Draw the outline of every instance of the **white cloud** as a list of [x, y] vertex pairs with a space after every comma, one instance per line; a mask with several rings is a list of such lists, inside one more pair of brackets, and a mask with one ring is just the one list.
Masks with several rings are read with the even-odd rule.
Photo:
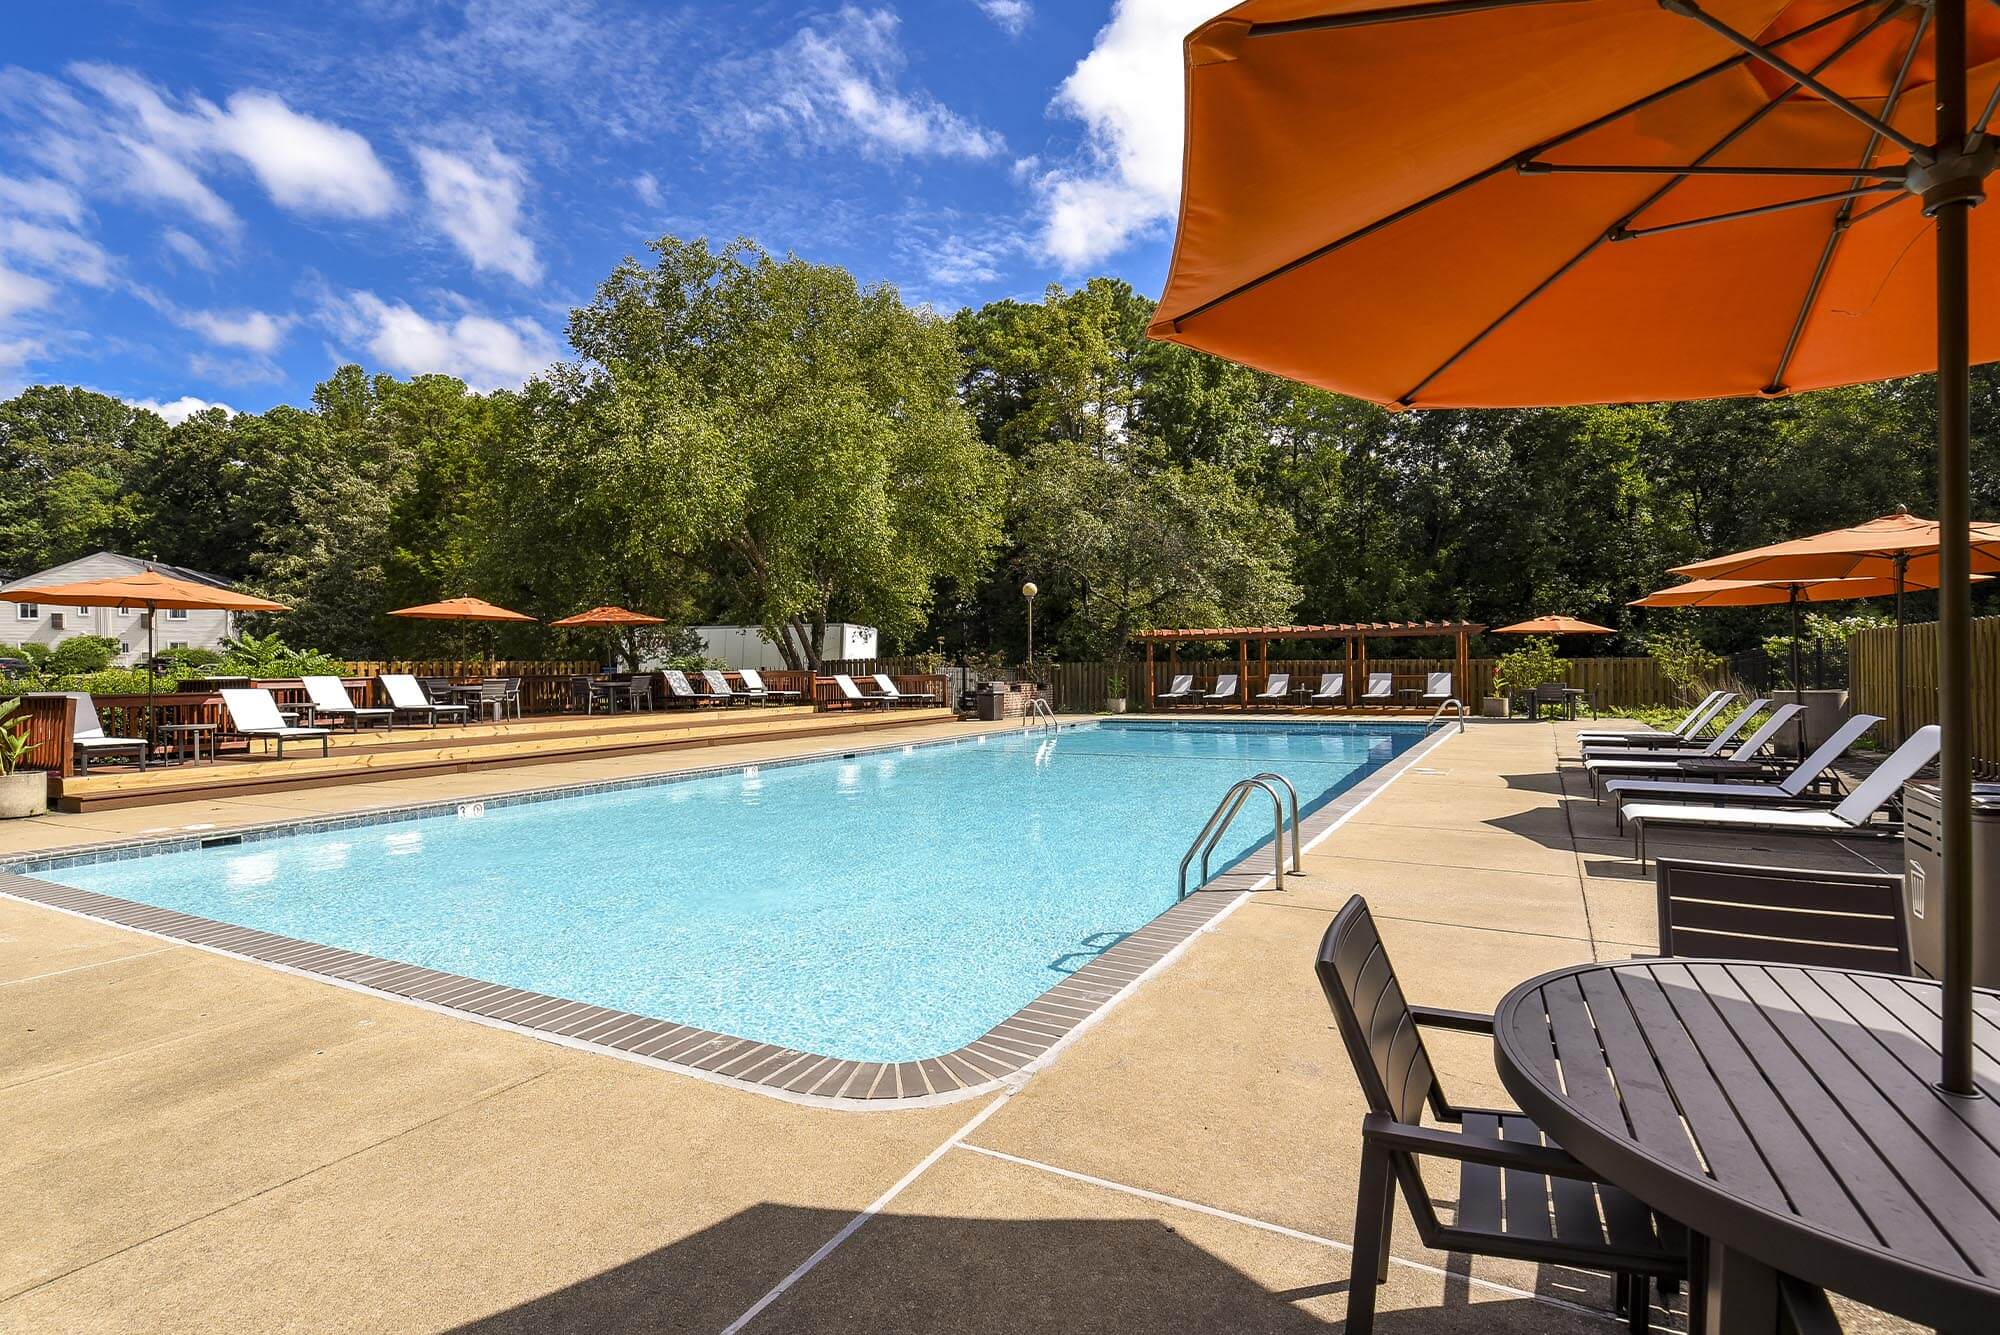
[[237, 411], [225, 403], [208, 401], [191, 395], [186, 395], [174, 400], [165, 402], [152, 399], [125, 399], [126, 403], [131, 407], [156, 413], [172, 425], [177, 425], [197, 413], [213, 408], [219, 408], [232, 415]]
[[205, 107], [216, 144], [246, 162], [275, 202], [296, 211], [376, 219], [393, 211], [399, 199], [395, 183], [364, 136], [292, 111], [283, 100], [269, 93], [240, 93], [228, 98], [226, 113]]
[[211, 271], [214, 267], [214, 259], [206, 247], [186, 232], [173, 228], [162, 231], [161, 240], [164, 245], [188, 264], [204, 271]]
[[37, 308], [47, 303], [54, 294], [54, 286], [41, 279], [0, 265], [0, 322], [19, 312]]
[[46, 178], [19, 179], [0, 175], [0, 207], [23, 215], [51, 218], [72, 224], [81, 222], [83, 214], [83, 204], [79, 195], [68, 186], [57, 180]]
[[520, 229], [521, 199], [527, 176], [520, 163], [485, 142], [461, 154], [423, 145], [414, 150], [434, 218], [478, 270], [498, 270], [529, 286], [539, 282], [543, 271], [532, 242]]
[[366, 290], [328, 299], [323, 315], [337, 336], [365, 347], [370, 356], [390, 369], [406, 375], [440, 373], [456, 376], [478, 391], [516, 387], [557, 360], [561, 353], [553, 337], [534, 321], [523, 318], [506, 321], [470, 311], [453, 319], [430, 319], [404, 302], [386, 302]]
[[993, 157], [1005, 148], [1001, 136], [959, 116], [923, 90], [904, 92], [897, 84], [906, 61], [898, 39], [898, 17], [892, 12], [846, 6], [830, 21], [803, 29], [771, 56], [762, 78], [754, 80], [741, 120], [752, 131], [786, 129], [829, 143], [858, 142], [866, 152], [890, 156]]
[[640, 202], [650, 208], [660, 208], [664, 201], [664, 196], [657, 178], [650, 172], [645, 172], [633, 179], [631, 185]]
[[126, 67], [84, 63], [69, 67], [70, 82], [10, 70], [0, 101], [34, 128], [32, 152], [48, 171], [72, 187], [98, 186], [141, 200], [172, 206], [211, 228], [234, 232], [242, 222], [206, 179], [218, 166], [232, 164], [248, 169], [274, 202], [294, 212], [375, 219], [394, 211], [400, 199], [395, 182], [364, 136], [294, 110], [278, 95], [257, 90], [234, 93], [221, 106], [200, 97], [176, 99]]
[[53, 278], [73, 280], [91, 286], [104, 287], [111, 278], [111, 261], [101, 247], [91, 240], [67, 229], [47, 226], [21, 219], [0, 217], [0, 254], [17, 263], [24, 263]]
[[1010, 35], [1017, 35], [1026, 27], [1032, 16], [1032, 8], [1027, 0], [976, 0], [978, 7], [988, 18]]
[[248, 310], [238, 312], [190, 311], [179, 314], [179, 321], [215, 344], [268, 355], [281, 345], [292, 322], [289, 318], [277, 317], [261, 311]]
[[1086, 141], [1083, 162], [1045, 172], [1037, 182], [1044, 217], [1039, 243], [1047, 255], [1075, 269], [1102, 259], [1174, 215], [1178, 201], [1184, 127], [1182, 44], [1184, 36], [1216, 13], [1216, 0], [1118, 0], [1110, 22], [1097, 34], [1093, 47], [1062, 85], [1052, 108], [1085, 123]]

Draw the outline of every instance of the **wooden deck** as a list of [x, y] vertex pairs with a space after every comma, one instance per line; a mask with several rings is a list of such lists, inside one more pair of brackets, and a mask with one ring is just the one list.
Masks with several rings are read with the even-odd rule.
[[296, 743], [281, 762], [253, 750], [249, 758], [226, 755], [216, 763], [156, 765], [142, 772], [129, 766], [103, 766], [90, 774], [51, 779], [52, 800], [59, 811], [79, 812], [442, 774], [496, 766], [519, 766], [760, 740], [862, 733], [883, 727], [950, 719], [946, 709], [887, 709], [817, 712], [807, 706], [535, 718], [437, 728], [401, 727], [393, 731], [336, 732], [325, 758], [316, 743]]

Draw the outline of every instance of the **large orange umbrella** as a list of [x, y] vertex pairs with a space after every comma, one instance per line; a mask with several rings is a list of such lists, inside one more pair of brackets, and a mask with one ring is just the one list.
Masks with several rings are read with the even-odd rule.
[[58, 585], [12, 589], [0, 597], [17, 603], [30, 602], [75, 606], [120, 607], [143, 606], [147, 613], [148, 735], [152, 738], [154, 725], [156, 619], [158, 610], [219, 610], [233, 613], [290, 611], [286, 605], [226, 588], [146, 570], [123, 576]]
[[501, 607], [475, 597], [456, 597], [437, 602], [392, 610], [387, 615], [417, 619], [493, 622], [534, 622], [533, 617]]
[[[1906, 588], [1935, 588], [1939, 581], [1941, 527], [1937, 521], [1918, 518], [1900, 506], [1895, 512], [1856, 525], [1681, 566], [1672, 572], [1692, 577], [1740, 580], [1793, 580], [1869, 576], [1886, 578], [1892, 585], [1897, 632], [1894, 658], [1893, 725], [1897, 738], [1904, 736], [1905, 647], [1903, 641], [1903, 594]], [[1976, 571], [2000, 572], [2000, 524], [1971, 524], [1971, 568]]]
[[1614, 629], [1562, 615], [1548, 615], [1499, 628], [1491, 633], [1500, 634], [1547, 635], [1596, 634], [1616, 634]]
[[1945, 922], [1944, 1087], [1972, 1093], [1969, 365], [2000, 357], [2000, 304], [1971, 309], [1970, 235], [2000, 243], [2000, 209], [1974, 214], [1997, 158], [1986, 127], [2000, 96], [2000, 7], [1961, 0], [1592, 0], [1576, 4], [1526, 0], [1246, 0], [1195, 31], [1185, 43], [1188, 108], [1183, 193], [1173, 266], [1151, 333], [1300, 380], [1395, 407], [1512, 406], [1773, 394], [1939, 370], [1940, 698]]
[[[585, 612], [552, 621], [550, 625], [561, 627], [577, 627], [596, 626], [609, 627], [620, 633], [633, 628], [666, 624], [666, 619], [633, 611], [617, 606], [599, 606]], [[636, 653], [630, 653], [631, 657], [636, 668]]]

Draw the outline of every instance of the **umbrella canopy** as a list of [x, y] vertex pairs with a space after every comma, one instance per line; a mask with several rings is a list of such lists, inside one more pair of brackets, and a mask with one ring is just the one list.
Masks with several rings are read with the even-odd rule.
[[189, 610], [218, 610], [232, 612], [283, 612], [291, 610], [286, 605], [221, 587], [149, 571], [111, 578], [32, 588], [16, 588], [0, 596], [8, 601], [77, 606], [144, 606], [149, 609]]
[[1614, 629], [1562, 615], [1549, 615], [1498, 628], [1493, 633], [1500, 634], [1547, 635], [1597, 634], [1616, 634]]
[[387, 615], [418, 619], [494, 622], [533, 622], [535, 618], [490, 603], [474, 597], [457, 597], [433, 603], [393, 610]]
[[[1938, 584], [1940, 524], [1900, 510], [1856, 525], [1676, 567], [1671, 572], [1691, 577], [1742, 580], [1790, 580], [1871, 576], [1893, 580], [1900, 565], [1909, 588], [1932, 588]], [[2000, 523], [1972, 524], [1972, 562], [1975, 572], [2000, 572]]]
[[7, 601], [109, 607], [143, 606], [147, 611], [147, 713], [149, 742], [155, 726], [156, 637], [156, 614], [158, 610], [217, 610], [234, 613], [290, 611], [286, 605], [210, 584], [170, 576], [154, 571], [144, 571], [118, 577], [33, 588], [16, 588], [0, 596]]
[[1973, 1095], [1970, 510], [1970, 365], [2000, 358], [2000, 303], [1972, 307], [1971, 237], [2000, 242], [2000, 208], [1976, 210], [1997, 160], [1987, 127], [2000, 98], [2000, 7], [1961, 0], [1590, 0], [1586, 4], [1531, 0], [1244, 0], [1188, 37], [1183, 192], [1172, 270], [1150, 333], [1319, 386], [1396, 407], [1541, 405], [1772, 394], [1938, 371], [1941, 882], [1946, 927], [1942, 1088]]
[[616, 627], [634, 627], [666, 624], [666, 619], [632, 611], [618, 606], [600, 606], [581, 613], [555, 620], [548, 624], [559, 627], [603, 626]]
[[1791, 602], [1814, 603], [1893, 596], [1897, 591], [1894, 579], [1872, 577], [1781, 580], [1700, 579], [1659, 590], [1628, 604], [1639, 607], [1739, 607], [1787, 604]]

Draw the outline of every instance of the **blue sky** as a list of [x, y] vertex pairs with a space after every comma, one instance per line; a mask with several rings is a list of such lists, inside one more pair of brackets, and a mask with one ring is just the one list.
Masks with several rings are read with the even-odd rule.
[[942, 310], [1109, 272], [1155, 294], [1164, 278], [1181, 143], [1179, 38], [1225, 0], [894, 0], [846, 5], [598, 0], [350, 0], [338, 6], [183, 0], [69, 0], [11, 7], [0, 69], [0, 394], [34, 383], [77, 383], [180, 414], [210, 402], [252, 411], [305, 397], [342, 360], [401, 375], [447, 371], [480, 388], [514, 385], [564, 353], [563, 321], [617, 261], [657, 234], [748, 236], [772, 250], [840, 264]]

